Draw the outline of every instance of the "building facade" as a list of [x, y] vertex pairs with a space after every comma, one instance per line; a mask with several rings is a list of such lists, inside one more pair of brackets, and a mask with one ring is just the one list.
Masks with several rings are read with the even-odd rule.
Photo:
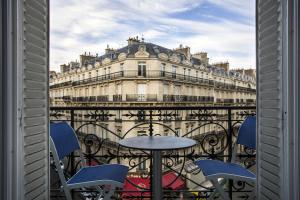
[[205, 52], [190, 54], [190, 48], [181, 46], [175, 50], [171, 50], [154, 44], [141, 41], [136, 38], [128, 38], [128, 46], [115, 50], [108, 47], [104, 56], [94, 56], [86, 53], [80, 56], [80, 62], [71, 62], [67, 65], [61, 65], [61, 73], [50, 72], [50, 95], [51, 105], [58, 106], [66, 106], [70, 105], [74, 106], [91, 105], [135, 105], [146, 104], [155, 105], [186, 105], [191, 103], [202, 105], [212, 105], [255, 104], [256, 94], [256, 84], [255, 69], [245, 70], [241, 69], [235, 70], [229, 70], [229, 63], [219, 63], [211, 65]]
[[[196, 105], [200, 106], [245, 105], [255, 105], [256, 101], [256, 83], [255, 70], [251, 69], [247, 70], [242, 69], [230, 70], [229, 63], [222, 63], [210, 64], [206, 52], [198, 53], [191, 55], [189, 47], [180, 46], [179, 48], [172, 50], [150, 43], [138, 40], [138, 38], [129, 38], [127, 47], [116, 50], [107, 47], [103, 56], [95, 56], [86, 53], [80, 56], [80, 61], [61, 65], [61, 73], [50, 72], [50, 102], [51, 106], [74, 106], [78, 107], [93, 106], [106, 106], [110, 107], [121, 106], [127, 107], [132, 106], [185, 106]], [[118, 123], [120, 122], [108, 123], [103, 124], [107, 129], [119, 134], [124, 134], [134, 126], [135, 122]], [[179, 135], [188, 133], [191, 128], [198, 126], [193, 123], [187, 122], [176, 122], [166, 124]], [[101, 133], [100, 138], [108, 138], [114, 142], [116, 138], [112, 135], [110, 136], [100, 127], [95, 127], [94, 133]], [[138, 127], [133, 131], [128, 135], [137, 135], [144, 134], [148, 129], [146, 125], [143, 127]], [[161, 126], [154, 126], [154, 132], [166, 135], [171, 134]], [[198, 134], [208, 133], [214, 131], [215, 127], [209, 126], [199, 129]], [[81, 115], [75, 116], [83, 122], [86, 114], [83, 110]], [[121, 116], [124, 113], [114, 113]]]
[[[80, 56], [80, 61], [62, 65], [60, 73], [50, 72], [50, 101], [52, 106], [71, 106], [82, 107], [93, 106], [122, 107], [139, 106], [143, 107], [156, 106], [193, 106], [256, 105], [256, 83], [255, 70], [251, 69], [247, 70], [241, 69], [229, 70], [229, 62], [210, 64], [206, 52], [191, 54], [190, 48], [180, 45], [178, 49], [171, 50], [154, 44], [141, 41], [136, 38], [129, 38], [127, 47], [116, 50], [107, 47], [104, 56], [95, 56], [86, 53]], [[121, 122], [126, 111], [109, 111], [115, 115], [120, 116], [120, 121], [100, 120], [99, 125], [84, 125], [78, 132], [86, 134], [94, 134], [98, 137], [110, 141], [106, 148], [111, 150], [118, 140], [118, 136], [125, 137], [147, 134], [149, 129], [149, 123], [138, 125], [138, 122], [143, 123], [143, 115], [140, 121], [131, 121]], [[180, 114], [185, 120], [172, 121], [167, 119], [162, 122], [169, 128], [153, 123], [153, 134], [170, 135], [175, 133], [179, 136], [198, 137], [202, 135], [221, 132], [222, 128], [213, 124], [202, 126], [201, 122], [188, 120], [188, 111], [182, 110]], [[83, 111], [78, 115], [78, 111], [75, 117], [79, 122], [75, 124], [75, 128], [81, 127], [83, 122], [88, 120], [86, 116], [90, 116], [87, 111]], [[227, 143], [225, 136], [219, 144], [219, 149]], [[148, 164], [142, 164], [137, 170], [145, 169]], [[227, 115], [224, 110], [214, 114]], [[201, 126], [196, 132], [191, 130]]]

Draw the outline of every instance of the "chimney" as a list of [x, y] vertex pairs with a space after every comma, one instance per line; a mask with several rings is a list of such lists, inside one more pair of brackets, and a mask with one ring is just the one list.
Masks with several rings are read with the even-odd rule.
[[85, 61], [95, 58], [95, 56], [89, 54], [88, 56], [86, 53], [86, 52], [82, 55], [80, 55], [80, 67], [84, 66]]
[[183, 47], [182, 43], [181, 45], [180, 43], [179, 48], [175, 49], [175, 52], [181, 53], [185, 55], [188, 61], [189, 60], [191, 59], [190, 47], [186, 46], [187, 47]]
[[69, 65], [63, 64], [61, 65], [60, 66], [60, 72], [63, 73], [70, 71], [70, 65], [68, 64]]
[[229, 62], [221, 62], [217, 63], [212, 64], [215, 66], [223, 69], [227, 72], [229, 71]]
[[193, 57], [200, 60], [204, 65], [208, 65], [209, 61], [209, 58], [206, 56], [208, 55], [207, 52], [200, 52], [193, 54]]
[[108, 54], [114, 52], [114, 49], [109, 47], [108, 43], [107, 46], [107, 48], [105, 50], [105, 54]]
[[254, 69], [245, 69], [244, 71], [245, 75], [246, 75], [256, 78], [256, 70]]
[[141, 41], [137, 38], [139, 37], [138, 36], [131, 38], [130, 36], [127, 41], [128, 43], [128, 45], [137, 44], [141, 43], [139, 42]]

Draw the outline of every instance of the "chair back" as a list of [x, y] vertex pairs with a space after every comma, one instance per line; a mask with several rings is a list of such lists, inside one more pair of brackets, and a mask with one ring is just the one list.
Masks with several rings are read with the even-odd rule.
[[64, 122], [60, 122], [56, 123], [50, 123], [50, 136], [52, 140], [54, 146], [59, 159], [60, 160], [74, 151], [80, 149], [79, 143], [74, 130], [73, 129], [68, 123]]
[[238, 133], [237, 142], [235, 143], [240, 144], [252, 149], [256, 149], [256, 116], [248, 116], [244, 121], [240, 127]]

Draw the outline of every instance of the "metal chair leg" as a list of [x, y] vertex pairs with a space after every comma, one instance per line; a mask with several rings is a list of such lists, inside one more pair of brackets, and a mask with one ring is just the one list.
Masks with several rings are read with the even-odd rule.
[[72, 196], [69, 188], [64, 187], [63, 190], [64, 188], [64, 192], [67, 200], [72, 200]]
[[100, 186], [96, 186], [96, 189], [99, 194], [97, 195], [96, 199], [98, 200], [102, 200], [104, 195], [104, 191], [103, 190]]
[[230, 200], [229, 196], [226, 194], [222, 187], [217, 180], [211, 180], [211, 181], [215, 187], [217, 191], [218, 191], [221, 196], [223, 200]]
[[[213, 200], [215, 196], [215, 195], [219, 192], [215, 189], [210, 195], [208, 199], [209, 200]], [[222, 187], [225, 185], [226, 181], [226, 179], [222, 179], [220, 183], [219, 183], [221, 186]]]
[[111, 200], [111, 198], [114, 194], [115, 190], [115, 186], [110, 185], [110, 188], [108, 192], [106, 194], [104, 191], [104, 200]]

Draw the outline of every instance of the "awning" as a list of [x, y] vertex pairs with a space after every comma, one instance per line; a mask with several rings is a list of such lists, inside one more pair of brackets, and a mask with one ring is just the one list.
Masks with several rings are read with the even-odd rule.
[[[141, 196], [145, 197], [150, 196], [150, 192], [140, 192], [142, 191], [150, 188], [150, 179], [148, 178], [132, 177], [128, 177], [124, 184], [123, 190], [127, 192], [122, 192], [122, 198], [125, 199], [140, 199], [139, 196]], [[166, 189], [177, 190], [186, 188], [186, 185], [184, 180], [180, 177], [177, 178], [177, 176], [174, 172], [171, 172], [164, 174], [162, 178], [162, 184], [165, 190]], [[140, 187], [136, 187], [136, 185], [138, 186]], [[137, 198], [132, 198], [135, 197]]]
[[177, 176], [174, 172], [170, 172], [168, 173], [163, 175], [162, 182], [164, 188], [167, 189], [177, 190], [186, 188], [186, 186], [185, 182], [182, 178]]
[[[142, 199], [140, 198], [141, 196], [146, 197], [150, 197], [150, 192], [141, 192], [150, 188], [150, 179], [148, 178], [142, 178], [132, 177], [128, 177], [124, 184], [123, 190], [125, 191], [127, 191], [122, 193], [122, 199]], [[142, 198], [145, 199], [147, 198]], [[136, 187], [137, 186], [139, 187]]]

